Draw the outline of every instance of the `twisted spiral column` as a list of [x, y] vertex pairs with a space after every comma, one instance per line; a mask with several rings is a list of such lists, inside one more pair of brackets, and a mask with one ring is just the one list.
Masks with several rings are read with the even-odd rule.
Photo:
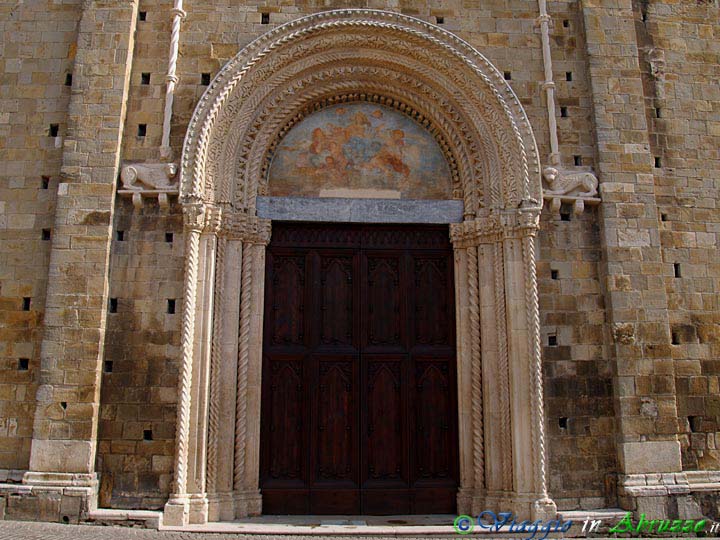
[[533, 458], [535, 473], [536, 489], [544, 502], [550, 503], [547, 494], [545, 443], [544, 412], [542, 369], [540, 342], [540, 329], [538, 291], [536, 273], [535, 235], [527, 231], [522, 238], [522, 249], [525, 272], [525, 296], [529, 346], [532, 374], [532, 401], [531, 412], [533, 416], [532, 423], [535, 434], [534, 439]]
[[248, 241], [243, 247], [241, 286], [241, 303], [237, 387], [237, 393], [235, 427], [234, 491], [241, 491], [244, 486], [247, 422], [247, 378], [249, 362], [250, 332], [250, 324], [252, 305], [252, 274], [254, 245]]
[[479, 292], [478, 283], [478, 248], [474, 245], [467, 248], [467, 272], [469, 303], [469, 320], [470, 328], [472, 392], [473, 434], [473, 458], [475, 475], [474, 482], [476, 492], [485, 488], [484, 444], [483, 429], [483, 402], [482, 373], [480, 341]]
[[171, 153], [170, 142], [170, 136], [174, 96], [174, 92], [178, 79], [176, 72], [179, 45], [180, 29], [181, 23], [187, 14], [183, 10], [183, 5], [182, 0], [175, 0], [174, 6], [172, 11], [173, 15], [173, 19], [169, 52], [166, 93], [165, 100], [161, 146], [161, 155], [169, 157]]
[[204, 208], [199, 205], [188, 205], [184, 210], [186, 223], [184, 300], [181, 343], [182, 349], [182, 365], [179, 386], [179, 402], [178, 407], [176, 437], [177, 441], [175, 471], [175, 488], [170, 502], [183, 503], [187, 498], [188, 464], [192, 378], [198, 276], [200, 237], [204, 219]]

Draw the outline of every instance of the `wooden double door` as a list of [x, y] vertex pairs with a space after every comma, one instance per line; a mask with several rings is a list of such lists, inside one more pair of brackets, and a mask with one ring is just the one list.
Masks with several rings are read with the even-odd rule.
[[409, 226], [369, 226], [273, 223], [273, 236], [267, 252], [264, 331], [260, 477], [264, 514], [370, 514], [455, 513], [458, 478], [457, 398], [456, 393], [453, 262], [447, 227]]

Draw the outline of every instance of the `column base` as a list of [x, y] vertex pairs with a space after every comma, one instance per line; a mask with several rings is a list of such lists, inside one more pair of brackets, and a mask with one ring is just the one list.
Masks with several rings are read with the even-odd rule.
[[205, 494], [190, 494], [189, 509], [189, 515], [188, 519], [190, 524], [205, 524], [208, 522], [209, 506], [208, 500]]
[[458, 492], [456, 500], [457, 502], [457, 511], [458, 515], [472, 515], [476, 506], [474, 502], [475, 498], [474, 494], [475, 492], [473, 488], [461, 488]]
[[29, 471], [24, 473], [21, 485], [6, 484], [0, 487], [0, 497], [7, 498], [4, 519], [17, 520], [31, 520], [67, 523], [78, 523], [88, 518], [89, 513], [97, 509], [98, 482], [96, 473], [57, 473]]
[[186, 498], [179, 497], [175, 498], [171, 498], [165, 505], [163, 515], [163, 525], [170, 526], [185, 526], [189, 524], [189, 502]]
[[262, 511], [262, 498], [259, 490], [252, 490], [250, 491], [242, 491], [234, 492], [235, 518], [241, 518], [260, 515]]
[[543, 498], [536, 494], [504, 492], [488, 492], [485, 496], [485, 508], [482, 510], [488, 510], [496, 513], [501, 512], [512, 512], [516, 519], [521, 520], [536, 520], [540, 519], [544, 521], [555, 519], [557, 516], [557, 508], [554, 502], [548, 497]]
[[225, 521], [232, 521], [235, 517], [233, 493], [216, 493], [208, 495], [208, 519], [210, 522]]

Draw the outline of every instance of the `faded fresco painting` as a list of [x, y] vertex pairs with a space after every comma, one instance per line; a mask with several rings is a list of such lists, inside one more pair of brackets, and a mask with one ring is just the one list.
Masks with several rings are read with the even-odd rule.
[[409, 117], [391, 108], [369, 103], [355, 103], [332, 106], [314, 113], [293, 127], [277, 147], [269, 169], [269, 191], [271, 196], [370, 197], [414, 199], [451, 199], [450, 171], [441, 149], [431, 134]]

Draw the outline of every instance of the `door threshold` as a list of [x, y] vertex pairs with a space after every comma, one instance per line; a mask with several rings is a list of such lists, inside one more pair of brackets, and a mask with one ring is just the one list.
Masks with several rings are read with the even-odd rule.
[[399, 515], [377, 516], [355, 515], [265, 515], [240, 519], [230, 522], [215, 522], [177, 527], [161, 526], [159, 530], [176, 531], [218, 533], [229, 533], [253, 535], [301, 535], [305, 534], [354, 537], [371, 536], [446, 537], [458, 536], [452, 524], [457, 515], [449, 514], [430, 514], [426, 515]]

